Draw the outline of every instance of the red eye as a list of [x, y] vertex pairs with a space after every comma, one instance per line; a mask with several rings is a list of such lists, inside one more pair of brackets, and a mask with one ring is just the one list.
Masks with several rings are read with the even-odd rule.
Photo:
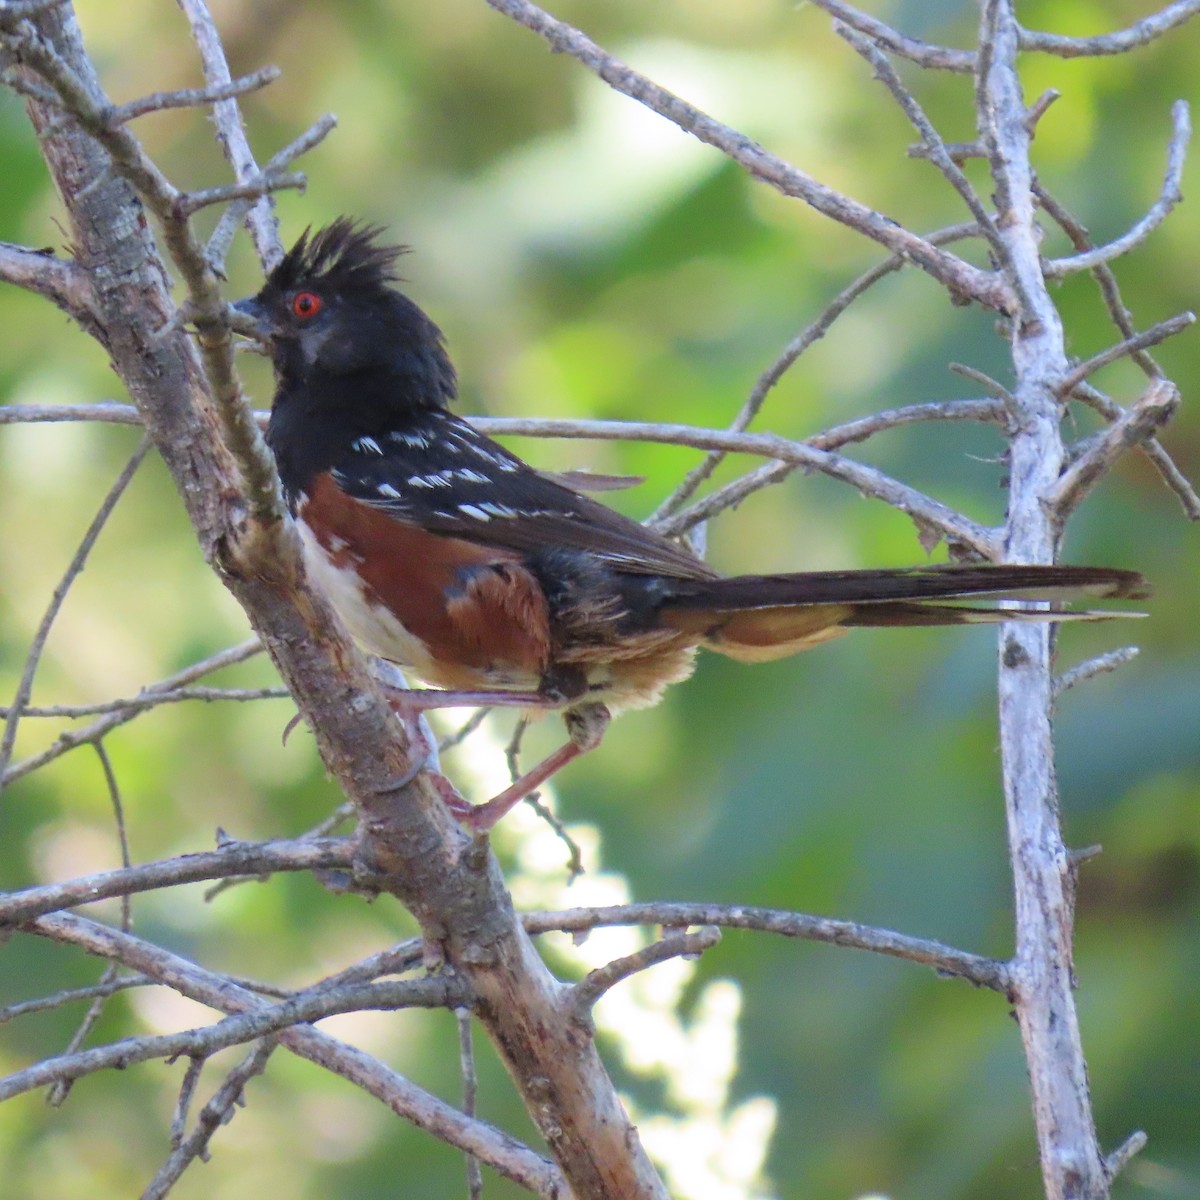
[[300, 318], [308, 318], [313, 316], [321, 310], [323, 303], [318, 295], [309, 291], [301, 291], [294, 296], [291, 307], [294, 315]]

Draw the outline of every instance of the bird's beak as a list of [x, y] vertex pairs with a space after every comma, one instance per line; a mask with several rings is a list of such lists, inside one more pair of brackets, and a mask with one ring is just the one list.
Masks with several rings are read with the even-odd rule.
[[237, 301], [230, 306], [235, 315], [231, 325], [236, 332], [264, 344], [269, 343], [274, 333], [263, 305], [256, 295]]

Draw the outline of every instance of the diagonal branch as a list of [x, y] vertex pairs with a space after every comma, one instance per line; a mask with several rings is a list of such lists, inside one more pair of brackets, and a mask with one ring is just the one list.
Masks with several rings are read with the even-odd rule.
[[641, 103], [728, 156], [760, 180], [901, 255], [942, 283], [957, 298], [972, 300], [997, 311], [1009, 312], [1015, 301], [1003, 280], [935, 247], [894, 220], [826, 186], [798, 168], [777, 157], [741, 133], [717, 121], [606, 52], [579, 31], [526, 0], [486, 0], [490, 6], [543, 37], [554, 51], [570, 54], [615, 89]]
[[1117, 421], [1104, 430], [1086, 450], [1064, 471], [1057, 484], [1047, 495], [1044, 502], [1056, 521], [1063, 522], [1118, 459], [1130, 449], [1143, 443], [1171, 419], [1180, 404], [1180, 395], [1177, 387], [1168, 380], [1157, 380], [1150, 385], [1142, 397]]
[[[131, 720], [146, 709], [144, 705], [136, 705], [109, 714], [83, 728], [66, 731], [47, 749], [9, 767], [0, 777], [0, 791], [24, 776], [38, 769], [76, 747], [96, 742], [113, 729]], [[149, 696], [172, 691], [208, 674], [239, 663], [261, 652], [263, 648], [259, 640], [255, 638], [214, 655], [144, 689], [144, 695]], [[16, 703], [9, 709], [10, 715], [21, 712], [24, 706]]]
[[[476, 1118], [472, 1120], [362, 1051], [309, 1026], [296, 1026], [278, 1034], [278, 1042], [286, 1048], [363, 1088], [402, 1118], [452, 1146], [471, 1153], [494, 1170], [548, 1200], [558, 1200], [566, 1194], [563, 1178], [557, 1168], [504, 1132]], [[141, 939], [66, 913], [41, 917], [27, 926], [28, 932], [79, 947], [85, 952], [116, 960], [198, 1002], [226, 1013], [258, 1013], [271, 1010], [270, 1002], [220, 975]]]
[[[877, 283], [905, 265], [905, 258], [893, 255], [861, 275], [835, 297], [816, 318], [791, 340], [775, 360], [759, 377], [729, 428], [732, 433], [745, 430], [758, 415], [769, 393], [808, 348], [824, 337], [834, 323], [852, 303]], [[680, 484], [648, 519], [653, 522], [662, 522], [678, 510], [716, 470], [726, 456], [723, 451], [711, 451], [699, 465], [688, 472]], [[926, 236], [929, 243], [938, 246], [979, 234], [973, 222], [944, 228]]]
[[32, 692], [34, 679], [50, 632], [72, 585], [83, 568], [96, 541], [121, 497], [124, 493], [151, 447], [151, 441], [144, 437], [105, 497], [66, 570], [55, 589], [30, 646], [14, 700], [7, 713], [3, 736], [0, 740], [0, 791], [5, 786], [20, 719]]

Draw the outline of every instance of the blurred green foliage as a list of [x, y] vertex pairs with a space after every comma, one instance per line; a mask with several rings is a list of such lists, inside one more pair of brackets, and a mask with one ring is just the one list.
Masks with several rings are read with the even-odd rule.
[[[217, 3], [235, 73], [278, 62], [285, 78], [244, 104], [253, 142], [263, 158], [328, 109], [341, 127], [307, 162], [308, 194], [279, 198], [285, 240], [344, 211], [386, 223], [416, 251], [404, 264], [409, 290], [445, 329], [463, 381], [464, 411], [726, 423], [769, 361], [878, 251], [762, 186], [474, 0], [426, 4], [368, 0]], [[978, 631], [862, 632], [799, 660], [752, 668], [710, 660], [657, 711], [627, 717], [559, 786], [562, 811], [603, 829], [607, 868], [626, 873], [636, 897], [739, 901], [845, 916], [1003, 956], [1010, 950], [1010, 900], [994, 729], [991, 637]], [[1069, 529], [1067, 558], [1141, 568], [1157, 586], [1148, 622], [1063, 631], [1063, 666], [1136, 638], [1143, 653], [1133, 666], [1064, 698], [1059, 716], [1064, 820], [1071, 845], [1105, 847], [1080, 873], [1077, 973], [1100, 1137], [1109, 1148], [1141, 1126], [1151, 1142], [1116, 1189], [1124, 1197], [1200, 1194], [1200, 657], [1195, 616], [1197, 537], [1144, 459], [1132, 457], [1100, 489]], [[771, 1094], [780, 1107], [768, 1174], [778, 1196], [1003, 1199], [1040, 1194], [1019, 1037], [1000, 1000], [908, 965], [843, 950], [732, 934], [700, 967], [743, 984], [741, 1095]], [[816, 8], [769, 0], [570, 1], [556, 10], [641, 69], [830, 183], [923, 230], [966, 216], [930, 165], [904, 157], [911, 132], [889, 99]], [[246, 635], [245, 621], [202, 562], [164, 470], [144, 467], [66, 603], [37, 680], [37, 702], [82, 702], [124, 695]], [[144, 717], [109, 738], [137, 861], [206, 846], [217, 825], [244, 839], [288, 835], [317, 821], [338, 801], [303, 733], [279, 746], [289, 705], [177, 706]], [[460, 1161], [337, 1080], [281, 1053], [178, 1197], [437, 1197], [462, 1191]], [[1194, 98], [1200, 24], [1123, 59], [1026, 59], [1027, 95], [1060, 88], [1036, 141], [1039, 177], [1103, 239], [1126, 228], [1157, 194], [1173, 98]], [[760, 425], [795, 437], [884, 406], [973, 394], [945, 365], [958, 360], [1006, 378], [1006, 348], [986, 314], [955, 309], [932, 283], [914, 275], [889, 280], [856, 305], [774, 391]], [[29, 637], [94, 508], [137, 439], [132, 429], [58, 425], [0, 430], [0, 696], [13, 694]], [[234, 889], [205, 906], [200, 887], [135, 900], [135, 930], [222, 969], [288, 983], [309, 980], [412, 930], [394, 903], [332, 897], [305, 877]], [[61, 1111], [32, 1094], [6, 1104], [0, 1124], [0, 1175], [6, 1200], [137, 1195], [161, 1160], [182, 1065], [154, 1064], [82, 1081]], [[723, 518], [710, 533], [711, 559], [727, 571], [910, 563], [923, 557], [910, 522], [826, 479], [795, 477]], [[13, 788], [0, 811], [0, 888], [117, 866], [110, 805], [95, 754], [83, 748]], [[121, 396], [101, 353], [44, 302], [0, 289], [2, 402], [80, 402]], [[115, 99], [200, 82], [181, 14], [161, 0], [79, 0], [86, 39]], [[996, 434], [958, 427], [902, 429], [864, 447], [863, 456], [985, 521], [999, 521], [1004, 504]], [[1141, 327], [1195, 305], [1200, 208], [1187, 204], [1117, 271]], [[0, 94], [1, 238], [41, 246], [68, 241], [19, 103]], [[439, 1095], [457, 1096], [453, 1022], [443, 1013], [356, 1019], [342, 1028]], [[611, 501], [635, 515], [649, 511], [696, 455], [668, 447], [523, 441], [514, 445], [537, 462], [645, 474], [648, 483]], [[180, 186], [208, 186], [226, 178], [207, 121], [180, 111], [140, 122], [144, 142]], [[96, 980], [98, 965], [17, 934], [4, 945], [0, 1004]], [[1166, 443], [1193, 479], [1200, 475], [1199, 361], [1192, 332], [1159, 352], [1186, 401]], [[1134, 0], [1029, 0], [1022, 23], [1075, 34], [1105, 31], [1146, 15]], [[111, 1000], [96, 1037], [201, 1022], [206, 1011], [148, 990]], [[902, 0], [871, 6], [912, 33], [969, 46], [975, 6]], [[20, 1020], [0, 1031], [0, 1069], [61, 1051], [79, 1014], [75, 1010]], [[1086, 278], [1057, 289], [1073, 352], [1085, 357], [1117, 339]], [[971, 136], [970, 81], [903, 71], [948, 139]], [[482, 1113], [528, 1137], [499, 1066], [482, 1052]], [[244, 243], [231, 266], [231, 295], [254, 290], [257, 270]], [[1137, 395], [1137, 375], [1118, 366], [1098, 380], [1125, 402]], [[58, 730], [31, 718], [22, 725], [20, 753], [40, 749]], [[249, 663], [218, 682], [270, 683], [264, 663]], [[244, 372], [261, 404], [271, 392], [265, 363]], [[645, 1107], [655, 1094], [621, 1079]], [[489, 1179], [489, 1198], [518, 1193]]]

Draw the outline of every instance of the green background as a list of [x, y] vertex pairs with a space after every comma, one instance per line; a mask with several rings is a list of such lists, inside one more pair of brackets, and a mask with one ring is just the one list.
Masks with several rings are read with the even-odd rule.
[[[409, 291], [444, 328], [463, 383], [462, 411], [724, 424], [783, 345], [880, 252], [861, 239], [781, 197], [474, 0], [425, 3], [278, 1], [216, 5], [235, 74], [277, 62], [285, 78], [243, 106], [262, 160], [328, 109], [341, 127], [305, 162], [309, 192], [279, 198], [285, 240], [344, 211], [384, 223], [416, 251], [402, 264]], [[773, 905], [874, 923], [1002, 957], [1011, 951], [1011, 910], [996, 743], [992, 635], [973, 631], [864, 631], [796, 660], [750, 668], [710, 659], [656, 710], [617, 721], [603, 748], [561, 778], [560, 811], [603, 832], [605, 870], [624, 873], [633, 896]], [[1116, 1188], [1121, 1197], [1200, 1194], [1200, 876], [1196, 534], [1144, 459], [1134, 456], [1106, 481], [1069, 526], [1066, 558], [1141, 569], [1156, 585], [1148, 622], [1066, 629], [1059, 644], [1063, 667], [1136, 639], [1143, 652], [1133, 665], [1065, 697], [1057, 721], [1067, 842], [1105, 847], [1079, 877], [1078, 998], [1101, 1140], [1108, 1149], [1140, 1126], [1151, 1142]], [[744, 990], [734, 1100], [768, 1094], [779, 1104], [763, 1190], [785, 1197], [1015, 1200], [1040, 1191], [1019, 1036], [1002, 999], [914, 966], [845, 950], [732, 933], [700, 963], [685, 1010], [706, 978], [735, 978]], [[643, 71], [827, 182], [921, 231], [966, 219], [961, 203], [928, 164], [904, 157], [912, 133], [891, 100], [816, 8], [771, 0], [612, 0], [555, 9]], [[242, 616], [203, 564], [166, 473], [155, 460], [143, 468], [69, 598], [37, 680], [36, 702], [82, 702], [124, 695], [248, 634]], [[244, 839], [290, 835], [316, 822], [338, 801], [305, 735], [279, 746], [289, 704], [178, 706], [143, 717], [110, 738], [137, 861], [209, 846], [217, 825]], [[461, 1161], [343, 1083], [279, 1052], [240, 1113], [174, 1193], [186, 1197], [439, 1197], [463, 1193]], [[1035, 142], [1039, 177], [1103, 239], [1125, 230], [1158, 194], [1173, 99], [1195, 97], [1200, 23], [1122, 59], [1025, 58], [1026, 96], [1060, 88]], [[912, 273], [876, 287], [788, 375], [771, 397], [759, 426], [798, 438], [885, 406], [979, 394], [945, 368], [956, 360], [1008, 379], [1006, 348], [987, 313], [953, 308], [936, 285]], [[63, 425], [0, 429], [0, 697], [12, 696], [31, 633], [97, 502], [137, 441], [132, 428]], [[333, 896], [302, 876], [230, 891], [206, 906], [199, 887], [135, 901], [135, 931], [227, 971], [299, 985], [412, 931], [395, 904]], [[27, 1094], [0, 1111], [0, 1174], [6, 1199], [136, 1196], [162, 1160], [181, 1065], [153, 1064], [83, 1080], [60, 1111]], [[709, 532], [710, 560], [728, 572], [909, 564], [924, 557], [908, 519], [825, 478], [796, 476], [723, 517]], [[84, 748], [11, 789], [0, 806], [0, 889], [117, 866], [110, 807], [96, 755]], [[0, 403], [124, 399], [100, 351], [45, 302], [1, 288]], [[201, 82], [182, 14], [163, 0], [79, 3], [86, 39], [114, 100]], [[1001, 439], [992, 429], [958, 426], [899, 429], [865, 445], [861, 456], [989, 524], [1003, 517]], [[1200, 206], [1186, 205], [1117, 271], [1139, 327], [1195, 306]], [[20, 103], [0, 95], [1, 239], [63, 248], [67, 239]], [[673, 447], [511, 440], [537, 464], [639, 473], [647, 483], [607, 499], [635, 516], [649, 513], [697, 455]], [[458, 1096], [452, 1019], [429, 1013], [361, 1022], [359, 1041], [441, 1096]], [[146, 118], [136, 129], [178, 186], [208, 187], [227, 178], [207, 121], [189, 111]], [[65, 949], [18, 935], [0, 948], [0, 1005], [96, 980], [99, 966]], [[1159, 352], [1186, 403], [1165, 441], [1186, 472], [1200, 474], [1196, 333], [1186, 333]], [[1143, 3], [1022, 3], [1023, 24], [1068, 33], [1104, 32], [1146, 15]], [[7, 1071], [60, 1051], [80, 1014], [73, 1009], [0, 1027], [0, 1067]], [[204, 1022], [205, 1009], [125, 994], [108, 1003], [100, 1038]], [[1072, 352], [1084, 358], [1117, 340], [1086, 277], [1056, 288]], [[872, 7], [911, 34], [970, 46], [974, 6], [909, 2]], [[973, 136], [969, 79], [903, 71], [948, 140]], [[529, 1127], [496, 1063], [481, 1052], [481, 1112], [525, 1137]], [[230, 296], [256, 289], [256, 267], [243, 238], [231, 264]], [[1139, 375], [1123, 364], [1096, 379], [1123, 403], [1139, 394]], [[660, 1084], [613, 1068], [645, 1111], [664, 1104]], [[40, 749], [59, 727], [27, 719], [18, 750]], [[271, 393], [266, 363], [249, 361], [244, 376], [261, 406]], [[270, 683], [269, 667], [256, 661], [217, 682]], [[488, 1197], [519, 1194], [489, 1176]]]

